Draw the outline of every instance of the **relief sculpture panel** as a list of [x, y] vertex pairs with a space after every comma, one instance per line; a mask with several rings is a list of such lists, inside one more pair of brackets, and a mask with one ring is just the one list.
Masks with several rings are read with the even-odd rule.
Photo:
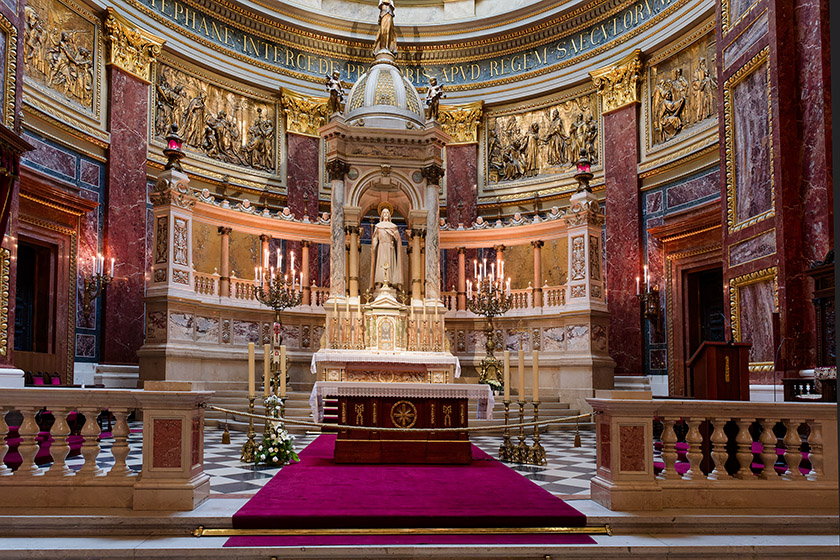
[[648, 74], [649, 109], [648, 146], [654, 146], [665, 143], [676, 137], [684, 137], [690, 135], [691, 131], [717, 116], [717, 80], [715, 74], [715, 41], [713, 31], [678, 53], [652, 65]]
[[183, 139], [185, 149], [224, 163], [263, 171], [274, 172], [276, 168], [276, 111], [275, 102], [267, 98], [262, 99], [242, 94], [200, 78], [180, 69], [160, 64], [155, 85], [154, 115], [152, 119], [154, 136], [160, 141], [167, 135], [171, 124], [176, 123]]
[[524, 112], [490, 115], [487, 122], [486, 170], [489, 183], [500, 183], [570, 172], [581, 155], [586, 153], [594, 165], [599, 161], [599, 127], [597, 109], [597, 99], [595, 94], [586, 94], [561, 102], [555, 103], [545, 107]]
[[93, 113], [97, 90], [98, 30], [95, 20], [84, 16], [75, 6], [56, 0], [31, 0], [25, 8], [24, 57], [25, 76], [29, 82], [42, 89], [57, 93], [60, 98]]

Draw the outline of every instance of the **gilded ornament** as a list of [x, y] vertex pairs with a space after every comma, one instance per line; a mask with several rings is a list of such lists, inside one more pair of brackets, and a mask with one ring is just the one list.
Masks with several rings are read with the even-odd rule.
[[418, 417], [416, 406], [411, 401], [402, 400], [395, 403], [391, 408], [390, 415], [391, 421], [395, 427], [406, 429], [411, 428], [415, 425]]
[[737, 341], [742, 341], [742, 337], [740, 299], [740, 288], [753, 284], [768, 282], [772, 282], [772, 286], [774, 299], [774, 311], [779, 311], [778, 276], [778, 267], [770, 267], [755, 271], [730, 279], [729, 284], [730, 308], [730, 320], [732, 340]]
[[9, 250], [4, 248], [0, 248], [0, 356], [7, 357], [8, 349], [9, 306], [10, 274], [10, 270], [11, 254]]
[[318, 136], [318, 129], [325, 125], [329, 119], [328, 98], [314, 97], [299, 94], [283, 88], [281, 98], [283, 110], [286, 116], [286, 131], [311, 136]]
[[136, 26], [112, 8], [108, 7], [104, 26], [109, 49], [108, 64], [114, 65], [146, 82], [151, 84], [151, 67], [160, 53], [164, 41]]
[[5, 52], [6, 54], [3, 71], [0, 75], [3, 77], [2, 92], [3, 97], [0, 101], [0, 113], [2, 116], [2, 122], [10, 129], [14, 128], [17, 87], [16, 73], [17, 69], [17, 28], [0, 12], [0, 33], [5, 41]]
[[572, 239], [572, 252], [571, 275], [571, 280], [584, 280], [586, 277], [586, 271], [585, 240], [583, 236], [577, 236]]
[[642, 67], [641, 60], [641, 51], [637, 49], [613, 65], [590, 73], [602, 101], [602, 112], [604, 113], [615, 110], [630, 104], [640, 102], [639, 89], [639, 80]]

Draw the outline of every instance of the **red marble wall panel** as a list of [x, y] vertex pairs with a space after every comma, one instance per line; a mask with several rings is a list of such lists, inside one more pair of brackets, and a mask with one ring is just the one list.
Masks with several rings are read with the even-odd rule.
[[[775, 350], [773, 346], [773, 335], [772, 314], [774, 310], [774, 290], [772, 282], [762, 282], [739, 287], [739, 319], [741, 331], [741, 340], [752, 343], [749, 354], [750, 363], [761, 362], [773, 362], [775, 357]], [[756, 374], [751, 374], [751, 383], [763, 383], [765, 379], [759, 379]]]
[[720, 172], [717, 171], [674, 186], [667, 189], [665, 196], [668, 209], [697, 201], [697, 200], [715, 195], [720, 195]]
[[320, 138], [289, 133], [287, 137], [287, 188], [288, 206], [297, 219], [302, 219], [306, 214], [312, 222], [317, 220], [318, 212], [319, 174], [319, 152]]
[[640, 195], [637, 173], [638, 152], [637, 109], [635, 105], [630, 105], [604, 115], [604, 158], [606, 201], [607, 301], [610, 313], [610, 354], [616, 363], [616, 374], [642, 374], [642, 343], [640, 303], [635, 293], [635, 279], [642, 271], [642, 247], [640, 211]]
[[182, 420], [178, 419], [163, 419], [157, 418], [153, 420], [152, 465], [153, 468], [181, 468], [182, 434]]
[[598, 466], [607, 469], [611, 469], [611, 427], [609, 418], [599, 417], [599, 433], [597, 449], [598, 461]]
[[70, 181], [75, 183], [77, 158], [74, 154], [47, 144], [36, 139], [30, 135], [26, 135], [26, 140], [33, 146], [33, 150], [25, 154], [25, 159], [30, 161], [36, 165], [56, 173]]
[[632, 471], [641, 472], [645, 471], [645, 459], [650, 450], [644, 448], [645, 437], [644, 436], [644, 426], [619, 426], [619, 448], [620, 470], [624, 472]]
[[461, 224], [468, 228], [477, 219], [477, 144], [466, 144], [460, 145], [446, 146], [446, 182], [447, 220], [451, 228]]
[[147, 181], [146, 172], [148, 85], [112, 65], [109, 72], [110, 86], [110, 122], [111, 142], [108, 160], [105, 224], [105, 244], [106, 258], [116, 258], [115, 278], [106, 291], [103, 318], [103, 337], [101, 362], [112, 364], [137, 364], [137, 352], [143, 341], [145, 276], [147, 227], [146, 220]]
[[[80, 328], [93, 329], [97, 326], [95, 321], [98, 298], [92, 302], [92, 311], [87, 317], [83, 310], [83, 300], [84, 278], [92, 273], [92, 259], [98, 252], [99, 213], [98, 209], [80, 216], [80, 229], [77, 248], [77, 308], [76, 326]], [[97, 193], [80, 188], [79, 194], [83, 197], [98, 202], [99, 197]], [[77, 348], [77, 356], [83, 355]]]

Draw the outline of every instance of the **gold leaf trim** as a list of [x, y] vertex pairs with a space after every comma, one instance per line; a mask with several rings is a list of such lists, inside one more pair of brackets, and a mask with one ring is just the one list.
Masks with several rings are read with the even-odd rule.
[[729, 284], [730, 308], [730, 323], [732, 335], [732, 340], [740, 342], [742, 333], [740, 321], [741, 317], [740, 310], [740, 289], [748, 285], [770, 281], [773, 281], [774, 305], [774, 311], [779, 311], [778, 276], [778, 267], [774, 266], [749, 273], [730, 279]]
[[10, 268], [11, 254], [9, 250], [5, 248], [0, 248], [0, 356], [6, 357], [8, 353], [8, 342], [10, 279]]
[[141, 29], [119, 13], [113, 8], [108, 6], [104, 26], [107, 35], [106, 39], [109, 47], [108, 52], [107, 64], [115, 66], [147, 83], [151, 83], [152, 65], [158, 56], [165, 41], [146, 31]]
[[5, 83], [3, 85], [3, 122], [8, 128], [13, 129], [15, 124], [17, 83], [16, 75], [17, 71], [17, 28], [0, 12], [0, 28], [6, 35]]

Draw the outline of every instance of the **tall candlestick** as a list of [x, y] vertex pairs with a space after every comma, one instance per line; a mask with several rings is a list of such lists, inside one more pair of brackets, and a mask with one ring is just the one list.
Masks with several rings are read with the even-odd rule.
[[286, 346], [281, 344], [280, 351], [280, 397], [285, 399], [286, 395]]
[[291, 269], [292, 274], [294, 277], [295, 267], [295, 255], [294, 251], [291, 251], [291, 255], [290, 259]]
[[644, 264], [644, 285], [645, 291], [648, 291], [649, 281], [648, 266]]
[[277, 268], [281, 270], [282, 264], [282, 256], [279, 246], [276, 250], [276, 256]]
[[253, 398], [255, 395], [255, 346], [252, 342], [248, 344], [248, 394], [249, 398]]
[[111, 260], [111, 264], [110, 277], [113, 278], [114, 274], [115, 260], [116, 259], [112, 257]]
[[510, 402], [510, 351], [504, 350], [504, 372], [503, 376], [504, 390], [504, 402]]
[[474, 278], [477, 278], [478, 276], [478, 272], [477, 261], [478, 260], [474, 259]]
[[525, 402], [524, 379], [524, 350], [520, 348], [518, 352], [518, 398], [520, 402]]
[[270, 371], [269, 373], [270, 365], [270, 344], [264, 344], [264, 365], [263, 369], [264, 385], [264, 397], [268, 397], [270, 393]]
[[535, 350], [534, 349], [532, 359], [533, 381], [534, 385], [533, 390], [533, 398], [534, 402], [539, 402], [539, 351]]

